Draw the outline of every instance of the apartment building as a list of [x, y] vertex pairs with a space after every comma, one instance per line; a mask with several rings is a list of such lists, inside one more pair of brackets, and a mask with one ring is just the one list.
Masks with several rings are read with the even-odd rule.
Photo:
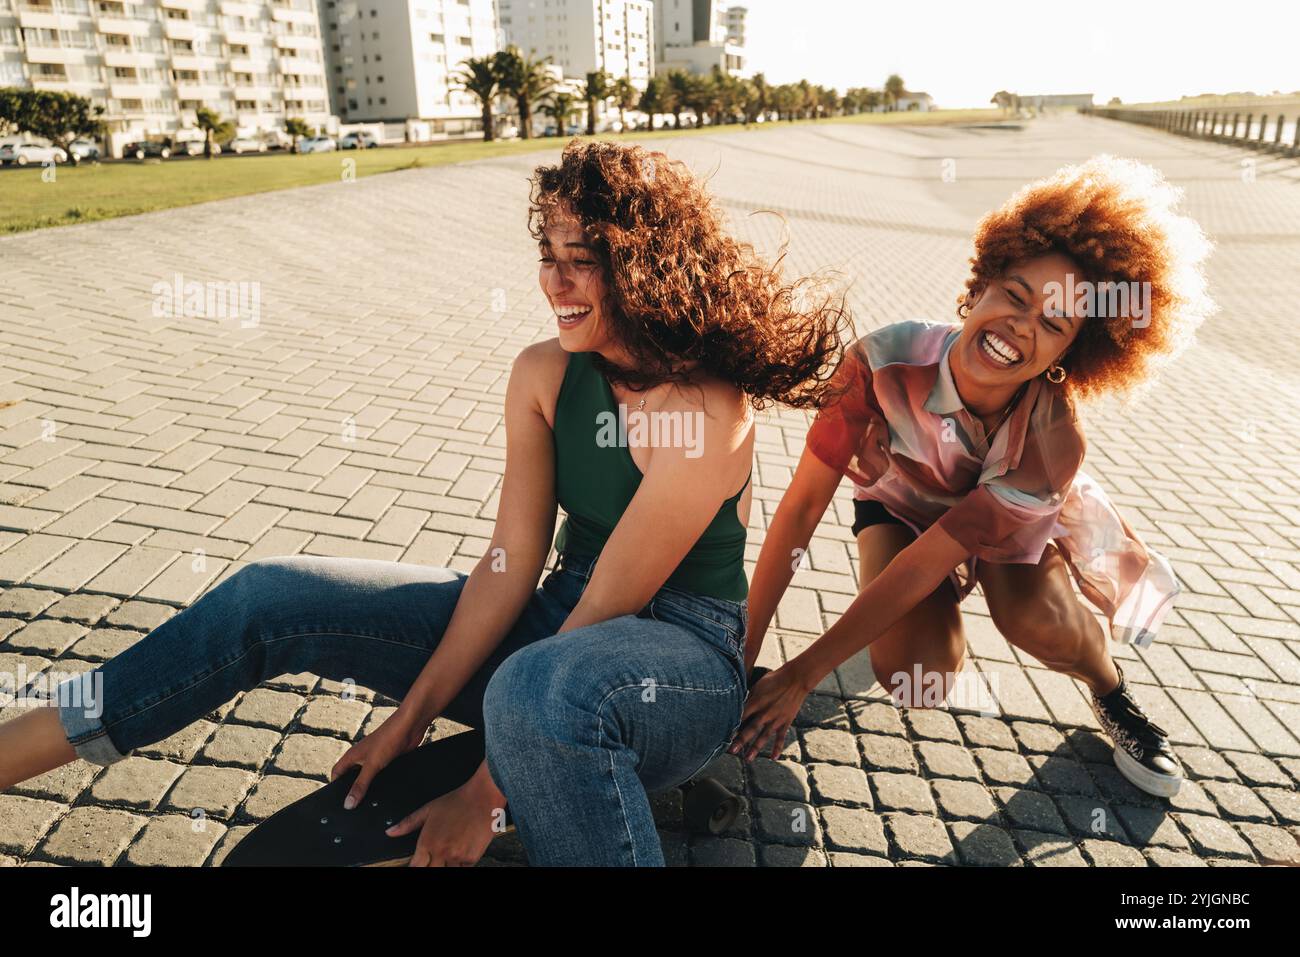
[[514, 45], [534, 57], [548, 57], [561, 68], [565, 76], [581, 80], [590, 72], [603, 71], [614, 78], [626, 77], [639, 89], [643, 89], [654, 72], [655, 27], [654, 0], [498, 0], [500, 20], [505, 42]]
[[149, 137], [202, 138], [194, 127], [196, 107], [204, 106], [235, 122], [239, 135], [265, 138], [281, 136], [286, 118], [301, 118], [314, 127], [329, 127], [331, 123], [316, 0], [0, 0], [0, 85], [64, 91], [80, 95], [105, 108], [108, 152], [116, 157], [127, 142]]
[[467, 58], [491, 56], [499, 47], [501, 39], [494, 0], [321, 0], [322, 30], [325, 42], [331, 103], [336, 114], [347, 122], [404, 122], [421, 132], [408, 134], [417, 139], [481, 129], [481, 106], [477, 98], [459, 88], [454, 76]]
[[730, 8], [720, 0], [655, 0], [654, 10], [656, 25], [656, 71], [661, 72], [677, 69], [696, 74], [709, 74], [716, 65], [733, 77], [749, 76], [743, 45], [744, 25], [747, 9], [739, 6]]

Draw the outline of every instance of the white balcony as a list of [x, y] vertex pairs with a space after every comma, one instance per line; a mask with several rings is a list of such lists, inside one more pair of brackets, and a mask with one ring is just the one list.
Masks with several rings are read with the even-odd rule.
[[177, 100], [193, 100], [206, 101], [220, 99], [225, 88], [207, 84], [198, 83], [191, 81], [176, 81], [175, 86]]
[[214, 56], [174, 53], [171, 58], [171, 66], [175, 69], [181, 70], [210, 71], [222, 68], [222, 61]]
[[279, 22], [300, 23], [317, 23], [317, 17], [312, 11], [280, 7], [272, 7], [272, 19]]
[[26, 59], [32, 63], [45, 63], [64, 64], [82, 62], [87, 51], [83, 50], [67, 49], [56, 47], [43, 47], [29, 45], [26, 50]]
[[183, 9], [190, 11], [202, 11], [206, 9], [207, 5], [206, 0], [158, 0], [159, 6], [163, 8]]
[[192, 40], [196, 37], [196, 27], [191, 21], [183, 20], [164, 19], [163, 24], [164, 36], [169, 39]]
[[283, 96], [286, 101], [290, 100], [299, 101], [327, 99], [327, 92], [324, 86], [298, 86], [286, 85], [283, 89]]
[[109, 49], [102, 54], [104, 65], [108, 67], [152, 67], [156, 65], [156, 55], [129, 50], [113, 50]]
[[291, 50], [319, 48], [321, 44], [320, 38], [316, 36], [286, 35], [275, 35], [274, 40], [276, 47], [285, 50]]
[[101, 33], [121, 35], [139, 36], [148, 34], [150, 25], [147, 21], [107, 17], [102, 17], [96, 21], [97, 30]]
[[144, 99], [161, 99], [163, 94], [163, 87], [156, 83], [143, 83], [121, 80], [112, 80], [109, 85], [110, 94], [111, 98], [121, 100]]
[[314, 61], [290, 56], [283, 56], [278, 58], [277, 65], [281, 73], [286, 74], [323, 77], [324, 73], [323, 65]]
[[237, 16], [255, 19], [260, 16], [262, 8], [261, 4], [248, 2], [238, 2], [238, 0], [223, 0], [220, 6], [221, 13], [226, 16]]
[[265, 35], [259, 32], [241, 31], [243, 30], [225, 30], [224, 35], [226, 42], [231, 45], [239, 45], [253, 47], [260, 46], [264, 40]]

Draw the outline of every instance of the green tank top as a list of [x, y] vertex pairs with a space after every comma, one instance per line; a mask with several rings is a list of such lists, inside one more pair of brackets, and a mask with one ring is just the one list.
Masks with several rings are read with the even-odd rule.
[[[609, 425], [620, 421], [619, 410], [609, 383], [592, 363], [592, 353], [570, 353], [555, 412], [554, 437], [557, 500], [568, 514], [556, 535], [555, 547], [558, 552], [594, 556], [599, 554], [634, 495], [643, 477], [618, 427]], [[740, 491], [726, 500], [703, 533], [664, 584], [694, 593], [738, 602], [745, 600], [749, 589], [743, 565], [747, 531], [737, 518], [736, 505], [749, 483], [748, 479]]]

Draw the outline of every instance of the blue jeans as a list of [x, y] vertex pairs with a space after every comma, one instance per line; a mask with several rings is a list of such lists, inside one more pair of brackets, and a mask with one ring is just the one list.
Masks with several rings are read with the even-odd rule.
[[[596, 559], [565, 556], [545, 578], [506, 637], [441, 715], [485, 732], [489, 771], [505, 795], [531, 863], [542, 865], [662, 865], [663, 859], [647, 793], [684, 782], [720, 753], [739, 727], [745, 693], [743, 658], [746, 605], [663, 587], [640, 612], [556, 635], [589, 581]], [[180, 730], [239, 694], [279, 675], [306, 672], [370, 688], [397, 700], [405, 696], [444, 634], [467, 576], [448, 569], [374, 560], [294, 556], [259, 560], [244, 567], [121, 654], [58, 688], [60, 721], [77, 754], [91, 763], [108, 764]]]

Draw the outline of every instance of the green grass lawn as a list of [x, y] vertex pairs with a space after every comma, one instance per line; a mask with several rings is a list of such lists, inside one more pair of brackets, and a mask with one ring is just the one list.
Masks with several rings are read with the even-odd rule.
[[[489, 142], [474, 141], [405, 148], [298, 155], [278, 153], [246, 157], [101, 164], [57, 167], [50, 183], [40, 168], [0, 170], [0, 234], [107, 219], [254, 193], [341, 181], [347, 169], [357, 177], [521, 153], [560, 148], [566, 140], [559, 138]], [[638, 141], [721, 132], [746, 132], [752, 135], [809, 124], [920, 124], [985, 122], [1002, 118], [998, 110], [954, 110], [925, 113], [886, 113], [778, 123], [677, 130], [631, 133], [628, 138]], [[619, 134], [604, 134], [605, 138], [619, 139]]]

